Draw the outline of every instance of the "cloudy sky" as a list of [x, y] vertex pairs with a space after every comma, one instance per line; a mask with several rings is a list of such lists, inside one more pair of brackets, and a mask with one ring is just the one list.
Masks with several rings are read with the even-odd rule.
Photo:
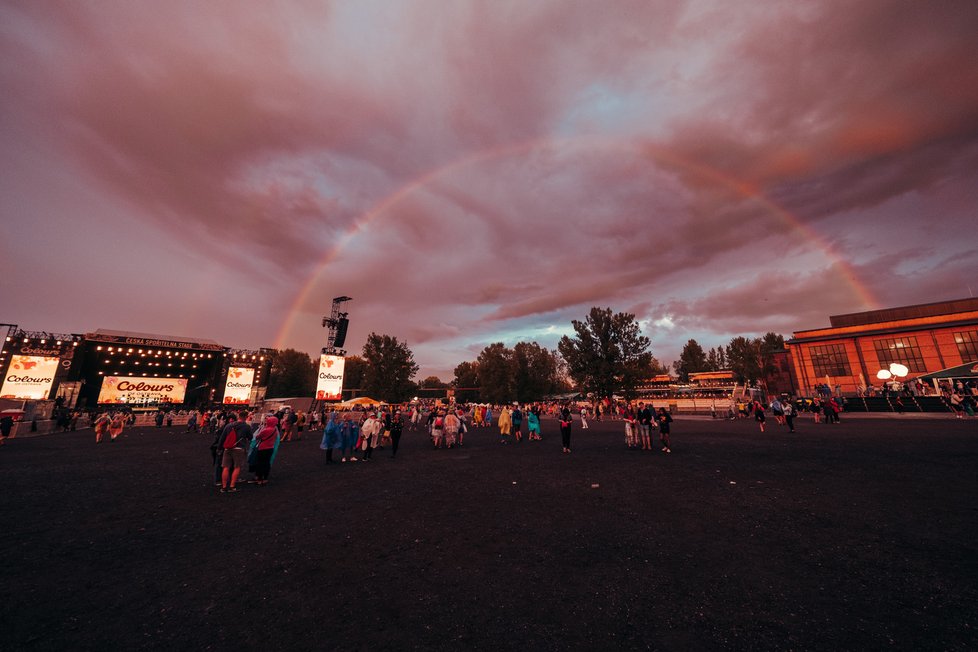
[[0, 318], [30, 330], [83, 332], [99, 328], [202, 337], [236, 347], [287, 346], [317, 354], [327, 335], [319, 323], [334, 296], [351, 295], [349, 351], [358, 352], [371, 330], [407, 341], [425, 374], [450, 379], [452, 368], [494, 341], [537, 341], [548, 348], [594, 305], [635, 313], [661, 361], [671, 362], [691, 336], [707, 348], [741, 335], [826, 326], [830, 314], [964, 297], [978, 289], [978, 1], [732, 1], [727, 0], [578, 2], [405, 0], [168, 2], [0, 0]]

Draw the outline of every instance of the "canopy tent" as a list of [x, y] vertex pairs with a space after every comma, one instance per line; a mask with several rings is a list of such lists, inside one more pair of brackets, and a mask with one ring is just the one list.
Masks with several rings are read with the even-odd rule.
[[333, 407], [340, 408], [348, 408], [358, 406], [377, 406], [382, 404], [382, 402], [368, 397], [358, 397], [353, 399], [352, 399], [335, 404]]
[[922, 375], [917, 378], [923, 381], [929, 381], [935, 379], [978, 379], [978, 362], [973, 361], [968, 363], [961, 365]]

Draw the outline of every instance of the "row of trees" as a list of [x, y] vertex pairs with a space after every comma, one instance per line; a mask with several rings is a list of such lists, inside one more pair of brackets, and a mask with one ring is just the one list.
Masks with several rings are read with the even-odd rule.
[[688, 381], [691, 373], [706, 371], [717, 371], [727, 369], [733, 371], [740, 382], [759, 380], [774, 370], [773, 353], [784, 348], [784, 336], [769, 332], [762, 337], [750, 339], [740, 336], [732, 338], [728, 345], [711, 348], [707, 353], [695, 339], [690, 339], [684, 347], [679, 359], [673, 362], [673, 368], [682, 381]]
[[500, 403], [514, 400], [522, 402], [538, 401], [546, 396], [567, 392], [571, 388], [560, 356], [535, 342], [520, 342], [510, 349], [500, 342], [485, 347], [476, 360], [461, 363], [455, 368], [453, 385], [457, 390], [457, 400]]
[[[510, 401], [530, 402], [576, 389], [581, 393], [602, 396], [618, 394], [631, 398], [642, 381], [669, 370], [650, 353], [651, 340], [642, 334], [634, 315], [593, 307], [584, 321], [573, 320], [574, 336], [563, 336], [554, 352], [534, 342], [521, 342], [510, 348], [499, 342], [487, 345], [474, 361], [463, 362], [456, 367], [450, 386], [433, 375], [416, 384], [413, 379], [419, 369], [407, 344], [387, 335], [369, 334], [360, 356], [346, 357], [344, 387], [362, 389], [369, 396], [389, 402], [403, 402], [424, 389], [456, 389], [458, 400], [500, 403]], [[773, 368], [773, 352], [784, 347], [784, 337], [768, 332], [763, 338], [734, 337], [728, 345], [705, 350], [692, 338], [672, 366], [684, 382], [692, 372], [731, 369], [741, 382], [760, 379]], [[317, 363], [309, 355], [292, 349], [277, 352], [273, 361], [268, 388], [268, 397], [309, 396], [315, 394]]]

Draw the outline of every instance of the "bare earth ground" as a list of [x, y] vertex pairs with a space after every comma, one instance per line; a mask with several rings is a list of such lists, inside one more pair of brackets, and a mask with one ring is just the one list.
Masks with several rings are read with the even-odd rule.
[[760, 434], [753, 423], [676, 418], [671, 455], [624, 450], [621, 423], [575, 427], [573, 454], [563, 456], [554, 421], [544, 420], [544, 442], [501, 446], [489, 430], [475, 431], [461, 450], [431, 450], [422, 434], [406, 431], [397, 461], [379, 450], [372, 463], [324, 465], [316, 436], [284, 445], [267, 488], [246, 484], [238, 494], [221, 495], [211, 483], [209, 436], [155, 428], [130, 429], [120, 442], [95, 446], [91, 431], [10, 441], [0, 451], [3, 482], [0, 603], [0, 646], [12, 650], [540, 649], [976, 649], [978, 637], [978, 420], [849, 420], [835, 427], [803, 422], [793, 437], [770, 421], [768, 434]]

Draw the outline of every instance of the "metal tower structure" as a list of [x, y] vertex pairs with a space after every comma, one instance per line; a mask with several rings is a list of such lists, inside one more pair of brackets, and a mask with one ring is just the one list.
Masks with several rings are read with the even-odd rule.
[[322, 320], [322, 326], [328, 329], [327, 345], [322, 350], [322, 354], [333, 355], [344, 355], [347, 353], [342, 348], [345, 342], [348, 325], [348, 313], [342, 311], [342, 304], [353, 299], [347, 296], [341, 296], [333, 299], [331, 313], [329, 316], [324, 316]]

